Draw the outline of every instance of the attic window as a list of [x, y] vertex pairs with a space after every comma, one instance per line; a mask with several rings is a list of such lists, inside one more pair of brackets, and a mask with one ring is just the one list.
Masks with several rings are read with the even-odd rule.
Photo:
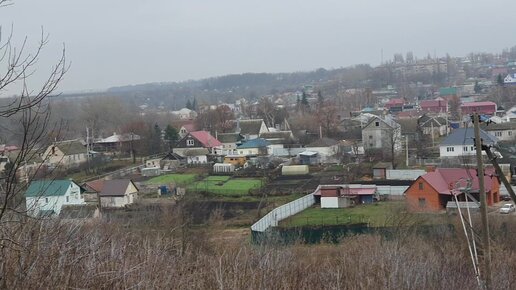
[[379, 127], [380, 126], [380, 122], [378, 121], [376, 121], [375, 124], [376, 127]]
[[424, 185], [423, 182], [419, 182], [418, 186], [419, 184], [419, 190], [423, 190], [424, 189]]
[[187, 144], [185, 145], [190, 146], [194, 146], [194, 140], [192, 139], [188, 139], [187, 142]]

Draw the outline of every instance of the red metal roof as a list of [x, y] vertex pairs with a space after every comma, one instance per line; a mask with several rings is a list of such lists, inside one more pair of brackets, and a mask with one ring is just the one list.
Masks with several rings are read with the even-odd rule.
[[190, 132], [191, 137], [192, 136], [200, 142], [202, 143], [205, 148], [211, 148], [215, 147], [222, 146], [222, 143], [210, 134], [209, 132], [205, 131], [196, 131], [194, 132]]
[[496, 106], [496, 103], [489, 101], [485, 101], [481, 102], [472, 102], [464, 103], [460, 106], [463, 107], [470, 107], [487, 106]]
[[[465, 186], [466, 182], [465, 179], [473, 179], [471, 191], [478, 191], [479, 187], [477, 173], [475, 169], [453, 168], [439, 168], [434, 172], [430, 172], [420, 177], [426, 181], [437, 191], [441, 194], [451, 195], [451, 189], [458, 187], [456, 186], [457, 182], [459, 182], [459, 187]], [[484, 179], [485, 188], [486, 192], [491, 191], [493, 184], [493, 178], [497, 177], [491, 177], [494, 173], [494, 169], [486, 169]]]

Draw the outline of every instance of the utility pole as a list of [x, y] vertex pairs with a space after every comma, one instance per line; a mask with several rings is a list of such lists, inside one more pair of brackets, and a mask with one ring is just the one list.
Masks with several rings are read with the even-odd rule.
[[482, 225], [482, 239], [484, 275], [483, 279], [485, 283], [485, 289], [490, 290], [492, 289], [491, 276], [491, 260], [490, 245], [489, 232], [487, 210], [487, 204], [485, 188], [484, 181], [484, 168], [482, 156], [482, 141], [480, 137], [479, 118], [478, 113], [474, 113], [473, 118], [474, 123], [475, 143], [476, 148], [477, 168], [477, 175], [479, 182], [479, 190], [480, 206]]
[[409, 165], [409, 160], [408, 145], [408, 135], [404, 136], [406, 137], [405, 140], [406, 138], [405, 142], [406, 140], [405, 144], [406, 146], [405, 150], [406, 148], [405, 152], [406, 150], [405, 154], [406, 152], [406, 166], [408, 169]]

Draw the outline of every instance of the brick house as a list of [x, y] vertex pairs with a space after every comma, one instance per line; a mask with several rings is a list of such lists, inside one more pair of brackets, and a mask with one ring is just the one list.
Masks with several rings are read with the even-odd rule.
[[[478, 179], [475, 169], [453, 168], [439, 168], [434, 172], [429, 172], [417, 178], [414, 182], [405, 192], [406, 199], [408, 207], [411, 211], [418, 211], [423, 212], [444, 210], [448, 202], [454, 200], [453, 195], [456, 194], [459, 201], [466, 201], [465, 194], [459, 191], [460, 188], [466, 186], [467, 180], [472, 179], [470, 194], [478, 201], [479, 199], [479, 188]], [[500, 181], [494, 174], [494, 170], [490, 169], [486, 169], [484, 179], [488, 205], [491, 206], [495, 203], [499, 202], [500, 188]]]

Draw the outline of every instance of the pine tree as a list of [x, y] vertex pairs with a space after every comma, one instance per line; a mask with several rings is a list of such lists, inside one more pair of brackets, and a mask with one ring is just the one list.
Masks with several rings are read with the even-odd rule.
[[474, 92], [476, 93], [480, 93], [482, 89], [482, 88], [479, 83], [480, 82], [476, 81], [474, 87]]
[[186, 108], [192, 110], [192, 104], [190, 100], [188, 99], [186, 103]]
[[498, 74], [497, 79], [497, 84], [501, 86], [505, 83], [504, 82], [503, 78], [501, 74]]
[[307, 95], [305, 91], [303, 91], [302, 95], [301, 104], [305, 106], [309, 106], [307, 105], [309, 104], [307, 99]]
[[198, 108], [196, 107], [198, 106], [197, 103], [196, 98], [194, 98], [191, 106], [192, 106], [191, 110], [196, 111], [197, 111]]

